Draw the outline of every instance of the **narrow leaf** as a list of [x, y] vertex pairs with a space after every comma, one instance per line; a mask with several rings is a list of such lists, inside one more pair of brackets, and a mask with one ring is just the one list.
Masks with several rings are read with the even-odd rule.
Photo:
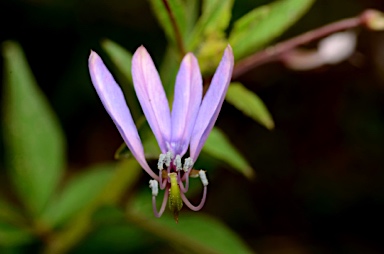
[[128, 224], [123, 220], [116, 223], [112, 223], [102, 227], [98, 227], [89, 234], [85, 240], [79, 243], [70, 253], [76, 254], [91, 253], [150, 253], [150, 251], [155, 249], [156, 240], [155, 242], [153, 238], [148, 238], [148, 233], [131, 224]]
[[[158, 157], [161, 152], [159, 146], [155, 137], [152, 131], [147, 123], [145, 122], [146, 120], [144, 116], [140, 117], [136, 124], [141, 138], [144, 141], [142, 141], [145, 154], [145, 158], [148, 160], [154, 159], [158, 159]], [[132, 157], [132, 153], [131, 152], [125, 143], [124, 143], [120, 145], [120, 147], [116, 150], [115, 155], [114, 154], [115, 159], [128, 159]]]
[[58, 194], [54, 200], [45, 211], [42, 217], [43, 221], [52, 227], [64, 223], [84, 207], [95, 199], [100, 193], [107, 182], [111, 177], [115, 168], [114, 164], [109, 165], [103, 165], [97, 166], [85, 171], [85, 172], [76, 176], [68, 182], [60, 194]]
[[247, 161], [239, 151], [233, 146], [229, 140], [222, 131], [217, 128], [213, 128], [202, 150], [212, 156], [226, 163], [237, 171], [241, 173], [248, 178], [254, 178], [254, 171], [251, 167]]
[[256, 94], [249, 90], [240, 83], [231, 83], [228, 90], [226, 97], [226, 101], [233, 105], [239, 110], [256, 121], [270, 130], [274, 128], [274, 122], [267, 108], [263, 102]]
[[125, 78], [131, 83], [132, 83], [131, 69], [132, 55], [132, 54], [120, 45], [108, 39], [104, 39], [101, 43], [101, 45], [105, 52], [107, 53], [111, 60]]
[[92, 224], [91, 218], [95, 211], [103, 205], [116, 205], [122, 198], [125, 194], [129, 192], [138, 179], [142, 172], [139, 164], [135, 159], [131, 158], [131, 159], [120, 161], [117, 165], [116, 170], [113, 170], [113, 175], [100, 191], [102, 192], [97, 195], [96, 199], [90, 202], [76, 214], [76, 216], [69, 221], [63, 230], [59, 232], [50, 240], [50, 244], [46, 246], [45, 253], [66, 253], [75, 245], [83, 239], [87, 233], [91, 230]]
[[28, 223], [27, 222], [23, 217], [21, 211], [14, 207], [9, 203], [2, 197], [0, 197], [0, 221], [1, 221], [16, 225], [25, 225]]
[[170, 212], [165, 212], [160, 219], [154, 218], [152, 212], [149, 191], [137, 196], [135, 201], [128, 206], [129, 208], [127, 215], [127, 219], [143, 229], [162, 239], [173, 246], [180, 251], [188, 253], [215, 253], [219, 254], [234, 253], [253, 253], [245, 244], [236, 233], [219, 221], [211, 217], [201, 213], [183, 212], [179, 220], [178, 224], [176, 224]]
[[15, 226], [10, 224], [5, 223], [0, 221], [0, 246], [14, 246], [28, 243], [32, 241], [33, 239], [33, 235], [32, 237], [31, 233], [24, 229]]
[[175, 51], [174, 47], [170, 46], [168, 46], [166, 50], [163, 58], [162, 63], [160, 66], [159, 72], [165, 92], [169, 101], [173, 101], [173, 94], [176, 77], [180, 64], [180, 62], [177, 56], [177, 52]]
[[[178, 35], [174, 28], [172, 18], [173, 18], [178, 28], [183, 44], [187, 33], [188, 23], [186, 6], [183, 0], [150, 0], [151, 5], [153, 12], [156, 16], [160, 24], [164, 30], [169, 40], [175, 45], [176, 45]], [[170, 15], [167, 9], [168, 7], [172, 14]]]
[[102, 48], [107, 54], [115, 67], [117, 76], [116, 77], [123, 91], [128, 105], [133, 118], [137, 121], [140, 117], [142, 113], [134, 91], [131, 72], [132, 54], [127, 50], [117, 43], [107, 39], [104, 39], [101, 43]]
[[235, 22], [234, 27], [231, 32], [229, 38], [229, 42], [233, 48], [236, 60], [246, 57], [248, 55], [253, 53], [269, 44], [271, 41], [279, 36], [305, 14], [314, 2], [314, 0], [280, 0], [271, 4], [254, 9]]
[[2, 48], [4, 59], [5, 72], [4, 99], [4, 136], [6, 151], [6, 155], [10, 176], [20, 198], [33, 215], [40, 213], [53, 192], [55, 190], [65, 165], [64, 160], [64, 140], [61, 128], [45, 97], [38, 87], [30, 70], [24, 55], [20, 46], [16, 43], [10, 41], [3, 43]]
[[202, 44], [202, 38], [209, 37], [220, 37], [228, 26], [231, 18], [232, 7], [234, 0], [207, 0], [203, 2], [202, 14], [197, 23], [188, 41], [188, 50], [194, 51], [201, 42]]

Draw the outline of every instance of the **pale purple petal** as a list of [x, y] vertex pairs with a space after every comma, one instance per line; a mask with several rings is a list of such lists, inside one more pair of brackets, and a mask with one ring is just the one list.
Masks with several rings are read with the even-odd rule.
[[92, 50], [89, 59], [89, 69], [92, 81], [93, 84], [106, 110], [112, 119], [128, 147], [143, 169], [153, 178], [158, 179], [157, 175], [151, 170], [146, 161], [142, 144], [128, 107], [127, 107], [125, 99], [121, 89], [114, 79], [113, 77], [104, 64], [101, 58], [94, 52]]
[[159, 75], [153, 62], [149, 54], [145, 48], [141, 45], [135, 52], [132, 59], [132, 76], [135, 89], [137, 96], [147, 120], [157, 140], [161, 150], [164, 154], [168, 151], [166, 143], [170, 140], [171, 132], [170, 110], [163, 86], [162, 86]]
[[192, 134], [190, 144], [190, 156], [195, 162], [207, 138], [215, 123], [222, 106], [232, 75], [234, 60], [232, 48], [228, 45], [223, 55], [223, 57], [213, 77], [212, 81], [208, 90], [206, 94], [203, 99], [196, 121]]
[[172, 130], [171, 135], [171, 147], [174, 153], [183, 156], [187, 151], [192, 131], [202, 99], [202, 78], [197, 59], [195, 57], [192, 53], [188, 53], [184, 58], [182, 62], [178, 73], [176, 79], [174, 98], [172, 109], [171, 122]]

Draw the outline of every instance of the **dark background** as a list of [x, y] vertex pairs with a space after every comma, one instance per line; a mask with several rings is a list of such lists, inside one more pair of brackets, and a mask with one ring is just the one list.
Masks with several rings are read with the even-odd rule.
[[[226, 170], [226, 164], [212, 174], [208, 200], [203, 211], [221, 219], [241, 236], [252, 248], [260, 253], [383, 253], [382, 235], [384, 204], [384, 34], [360, 29], [357, 50], [351, 61], [306, 72], [294, 72], [277, 63], [262, 66], [243, 75], [239, 80], [263, 99], [275, 120], [276, 129], [269, 132], [225, 102], [217, 124], [251, 163], [257, 175], [254, 181], [249, 181], [239, 174]], [[113, 154], [122, 141], [112, 122], [104, 110], [91, 85], [87, 67], [87, 59], [91, 48], [103, 54], [99, 44], [101, 39], [108, 38], [117, 42], [132, 52], [141, 44], [150, 50], [156, 64], [160, 63], [167, 42], [146, 1], [90, 0], [78, 1], [18, 0], [0, 0], [0, 42], [11, 39], [20, 42], [39, 85], [47, 96], [63, 127], [67, 138], [69, 174], [76, 172], [91, 164], [113, 160]], [[318, 0], [309, 12], [295, 25], [282, 36], [279, 41], [337, 20], [357, 15], [369, 7], [384, 11], [384, 2], [379, 0]], [[256, 6], [270, 2], [266, 0], [254, 1], [236, 0], [233, 11], [233, 21]], [[146, 185], [148, 178], [144, 173], [141, 181]], [[4, 148], [1, 141], [1, 159]]]

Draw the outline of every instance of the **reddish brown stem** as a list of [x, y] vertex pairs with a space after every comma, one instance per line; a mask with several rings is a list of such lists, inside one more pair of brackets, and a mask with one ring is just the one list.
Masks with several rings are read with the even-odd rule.
[[177, 23], [174, 15], [171, 9], [167, 0], [162, 0], [163, 3], [167, 11], [173, 28], [175, 35], [176, 42], [179, 49], [179, 51], [181, 54], [181, 56], [183, 56], [187, 53], [186, 52], [180, 30]]
[[366, 24], [367, 21], [371, 13], [371, 10], [367, 10], [363, 12], [363, 13], [356, 17], [351, 18], [338, 21], [305, 33], [293, 38], [275, 45], [267, 48], [248, 57], [240, 61], [236, 64], [233, 72], [232, 79], [235, 79], [254, 68], [263, 64], [274, 61], [278, 60], [280, 56], [284, 53], [289, 51], [299, 46], [321, 38], [336, 32], [345, 30], [357, 27]]

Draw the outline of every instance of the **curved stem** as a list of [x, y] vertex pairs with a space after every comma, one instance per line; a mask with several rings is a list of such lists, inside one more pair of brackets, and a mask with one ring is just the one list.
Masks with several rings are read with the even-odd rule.
[[163, 179], [162, 176], [162, 170], [160, 170], [159, 173], [159, 181], [160, 189], [162, 190], [166, 187], [167, 179]]
[[353, 28], [363, 25], [367, 23], [371, 10], [366, 10], [358, 16], [351, 18], [338, 21], [313, 30], [300, 35], [293, 38], [277, 44], [274, 46], [269, 47], [248, 57], [244, 59], [239, 61], [235, 66], [233, 72], [232, 79], [235, 79], [252, 69], [256, 67], [269, 62], [276, 61], [282, 54], [299, 46], [321, 38], [336, 32]]
[[175, 35], [175, 39], [178, 47], [181, 54], [181, 56], [183, 56], [187, 53], [186, 52], [181, 34], [180, 30], [176, 21], [175, 17], [167, 0], [162, 0], [163, 3], [167, 11], [173, 28]]
[[182, 180], [183, 181], [185, 181], [189, 178], [190, 174], [191, 170], [192, 172], [192, 168], [191, 168], [183, 175]]
[[195, 211], [199, 211], [204, 205], [206, 200], [207, 190], [207, 186], [204, 186], [203, 196], [199, 205], [197, 206], [192, 205], [183, 192], [179, 193], [181, 194], [181, 197], [185, 205], [187, 205], [191, 210]]
[[[186, 177], [184, 176], [188, 174], [186, 172], [183, 177], [181, 178], [179, 173], [178, 175], [178, 183], [181, 190], [181, 192], [186, 193], [188, 191], [189, 187], [189, 176]], [[185, 186], [184, 186], [182, 178], [185, 179], [186, 183]]]
[[155, 217], [160, 218], [163, 213], [165, 209], [166, 204], [168, 199], [169, 194], [169, 190], [170, 189], [166, 188], [164, 195], [163, 201], [159, 212], [157, 212], [156, 201], [156, 196], [152, 196], [152, 202], [153, 210]]

